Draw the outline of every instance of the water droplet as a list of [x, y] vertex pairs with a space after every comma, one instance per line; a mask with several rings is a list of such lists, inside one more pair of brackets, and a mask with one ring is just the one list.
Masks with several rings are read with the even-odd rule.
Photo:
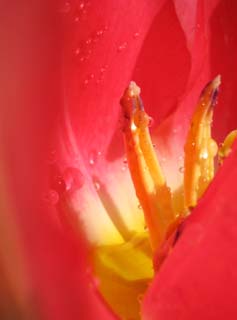
[[101, 152], [101, 151], [92, 150], [89, 155], [89, 163], [92, 167], [93, 166], [98, 162], [98, 160], [102, 153]]
[[66, 185], [64, 179], [62, 175], [57, 175], [53, 177], [51, 185], [53, 188], [55, 190], [60, 194], [64, 193], [66, 189]]
[[76, 168], [72, 167], [68, 167], [64, 172], [64, 174], [63, 175], [66, 187], [66, 191], [70, 191], [74, 190], [79, 189], [84, 185], [85, 180], [83, 175], [81, 172], [81, 171]]
[[121, 168], [123, 172], [127, 170], [127, 166], [122, 166], [122, 168]]
[[185, 169], [182, 165], [179, 169], [180, 174], [181, 173], [184, 173]]
[[99, 191], [101, 186], [100, 187], [100, 183], [98, 182], [94, 182], [94, 186], [97, 191]]
[[127, 42], [123, 42], [120, 46], [119, 44], [117, 51], [120, 52], [124, 51], [127, 47], [128, 43]]
[[86, 45], [90, 45], [92, 42], [92, 38], [89, 38], [85, 41]]
[[103, 29], [99, 29], [101, 30], [96, 31], [96, 34], [99, 38], [100, 37], [104, 34], [104, 30]]
[[45, 200], [48, 204], [52, 205], [56, 205], [57, 204], [59, 200], [59, 196], [57, 192], [55, 190], [51, 189], [44, 195], [44, 202]]
[[80, 54], [81, 50], [79, 47], [77, 49], [76, 47], [75, 54], [77, 56]]
[[78, 5], [78, 7], [81, 11], [82, 10], [85, 8], [85, 3], [84, 2], [80, 2]]
[[139, 37], [140, 35], [140, 33], [139, 32], [135, 32], [133, 35], [134, 40], [135, 39]]
[[138, 302], [141, 303], [142, 303], [144, 296], [144, 294], [139, 294], [137, 297]]
[[154, 119], [151, 117], [149, 117], [149, 121], [148, 126], [151, 127], [154, 125]]
[[77, 23], [78, 23], [80, 19], [78, 15], [76, 17], [75, 15], [74, 22]]
[[60, 11], [63, 13], [65, 13], [65, 14], [70, 12], [71, 8], [71, 3], [68, 1], [66, 1], [62, 6]]
[[92, 72], [89, 76], [90, 79], [94, 79], [95, 76]]
[[123, 164], [127, 164], [128, 162], [127, 163], [127, 159], [126, 156], [123, 160]]
[[108, 65], [104, 65], [106, 66], [102, 66], [100, 69], [100, 73], [104, 73], [108, 67]]
[[51, 150], [49, 154], [48, 161], [48, 163], [52, 164], [56, 162], [56, 150]]
[[206, 160], [206, 158], [207, 160], [209, 155], [207, 150], [203, 150], [200, 154], [200, 159]]
[[84, 85], [87, 86], [89, 82], [89, 80], [87, 79], [84, 80]]
[[157, 148], [155, 143], [154, 145], [153, 143], [153, 148], [156, 149]]
[[138, 209], [141, 210], [142, 208], [141, 204], [138, 204]]

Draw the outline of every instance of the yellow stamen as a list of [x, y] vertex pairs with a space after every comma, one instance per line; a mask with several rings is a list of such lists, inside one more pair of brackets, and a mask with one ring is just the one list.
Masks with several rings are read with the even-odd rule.
[[140, 96], [140, 90], [134, 82], [131, 82], [123, 96], [121, 102], [123, 108], [125, 121], [124, 130], [124, 134], [128, 163], [137, 196], [143, 209], [147, 225], [150, 235], [151, 246], [154, 249], [163, 241], [168, 227], [175, 219], [175, 215], [172, 207], [171, 194], [170, 189], [167, 187], [165, 179], [155, 153], [151, 140], [148, 128], [150, 119], [148, 115], [144, 111]]
[[221, 145], [218, 152], [218, 160], [219, 164], [222, 164], [224, 160], [231, 152], [232, 146], [237, 136], [237, 130], [232, 130], [227, 136], [224, 141]]
[[188, 208], [192, 208], [196, 206], [198, 200], [206, 189], [214, 176], [214, 158], [216, 155], [218, 149], [216, 143], [211, 136], [211, 126], [213, 114], [213, 106], [215, 105], [219, 86], [220, 84], [220, 76], [217, 76], [214, 80], [207, 85], [204, 89], [199, 100], [197, 108], [193, 116], [190, 131], [189, 129], [187, 140], [184, 148], [185, 154], [185, 158], [184, 163], [185, 167], [184, 178], [184, 185], [185, 207]]

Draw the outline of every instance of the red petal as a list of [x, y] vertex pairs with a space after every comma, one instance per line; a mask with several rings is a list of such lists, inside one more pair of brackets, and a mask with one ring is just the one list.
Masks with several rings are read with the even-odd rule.
[[[59, 63], [57, 50], [59, 46], [58, 22], [55, 16], [56, 8], [40, 1], [25, 4], [20, 1], [15, 1], [13, 6], [7, 3], [1, 4], [1, 12], [6, 12], [2, 18], [2, 31], [1, 52], [5, 52], [5, 58], [0, 77], [1, 85], [1, 124], [0, 128], [1, 162], [1, 180], [6, 181], [10, 191], [8, 195], [13, 209], [6, 212], [10, 219], [13, 217], [19, 232], [24, 250], [21, 254], [25, 257], [26, 268], [28, 272], [33, 311], [42, 314], [43, 319], [114, 319], [101, 302], [91, 281], [90, 275], [85, 275], [88, 265], [81, 240], [75, 239], [69, 234], [59, 228], [57, 213], [52, 207], [43, 201], [48, 175], [47, 168], [46, 153], [51, 132], [60, 108], [60, 76]], [[5, 255], [4, 248], [1, 248], [1, 254]]]
[[163, 319], [167, 320], [172, 319], [223, 319], [226, 317], [233, 319], [237, 316], [236, 296], [237, 274], [235, 268], [237, 261], [236, 245], [237, 241], [236, 214], [236, 183], [237, 175], [236, 146], [233, 153], [218, 173], [217, 176], [197, 208], [193, 211], [192, 215], [186, 222], [180, 239], [171, 255], [166, 261], [156, 277], [145, 298], [143, 310], [146, 319]]

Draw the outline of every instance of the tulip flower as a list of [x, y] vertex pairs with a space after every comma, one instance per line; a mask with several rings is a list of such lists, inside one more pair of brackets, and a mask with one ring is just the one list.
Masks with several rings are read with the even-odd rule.
[[[237, 282], [235, 267], [237, 257], [235, 247], [236, 242], [235, 205], [236, 156], [235, 129], [237, 125], [234, 97], [236, 40], [235, 1], [220, 0], [202, 1], [154, 1], [79, 1], [70, 0], [53, 3], [41, 1], [1, 3], [2, 27], [1, 118], [0, 135], [1, 145], [0, 180], [1, 232], [0, 255], [0, 314], [2, 319], [166, 319], [211, 319], [236, 318], [235, 289]], [[210, 179], [200, 194], [189, 193], [192, 188], [186, 188], [186, 210], [184, 210], [181, 184], [192, 185], [196, 161], [192, 162], [191, 137], [199, 137], [196, 130], [192, 133], [191, 121], [196, 124], [195, 113], [203, 86], [219, 74], [221, 78], [220, 96], [214, 110], [212, 137], [219, 145], [231, 131], [219, 153], [221, 165], [215, 164], [216, 177]], [[162, 214], [170, 213], [166, 200], [171, 198], [177, 214], [163, 224], [152, 219], [154, 203], [138, 190], [151, 186], [135, 182], [141, 168], [131, 160], [136, 151], [129, 143], [141, 128], [139, 122], [143, 111], [154, 119], [149, 131], [150, 141], [146, 122], [145, 142], [149, 141], [149, 151], [154, 152], [165, 181]], [[213, 96], [220, 84], [217, 77], [202, 93], [206, 105], [215, 103]], [[128, 119], [135, 123], [135, 132], [125, 116], [129, 109]], [[139, 117], [133, 119], [134, 104]], [[119, 105], [121, 97], [130, 101]], [[214, 169], [213, 158], [208, 169]], [[130, 88], [136, 92], [134, 101]], [[139, 136], [140, 147], [143, 139]]]

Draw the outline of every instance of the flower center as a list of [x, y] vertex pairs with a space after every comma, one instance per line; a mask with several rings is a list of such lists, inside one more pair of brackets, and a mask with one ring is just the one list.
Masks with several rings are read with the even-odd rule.
[[[177, 209], [171, 190], [168, 186], [151, 139], [149, 131], [150, 118], [146, 113], [140, 95], [140, 89], [134, 82], [130, 83], [121, 100], [124, 120], [123, 132], [128, 165], [135, 190], [144, 214], [147, 230], [142, 233], [135, 233], [121, 245], [107, 246], [96, 248], [94, 259], [95, 272], [100, 281], [99, 289], [107, 302], [122, 319], [139, 319], [140, 300], [153, 276], [168, 255], [172, 250], [179, 233], [181, 223], [189, 214], [191, 209], [194, 208], [212, 180], [215, 173], [215, 158], [218, 151], [218, 147], [211, 134], [211, 129], [213, 113], [213, 108], [216, 104], [220, 81], [219, 75], [214, 80], [207, 84], [203, 90], [192, 118], [184, 148], [183, 195], [180, 195], [181, 209]], [[237, 131], [233, 131], [227, 137], [219, 150], [219, 163], [223, 162], [224, 158], [230, 153], [232, 145], [237, 135]]]

